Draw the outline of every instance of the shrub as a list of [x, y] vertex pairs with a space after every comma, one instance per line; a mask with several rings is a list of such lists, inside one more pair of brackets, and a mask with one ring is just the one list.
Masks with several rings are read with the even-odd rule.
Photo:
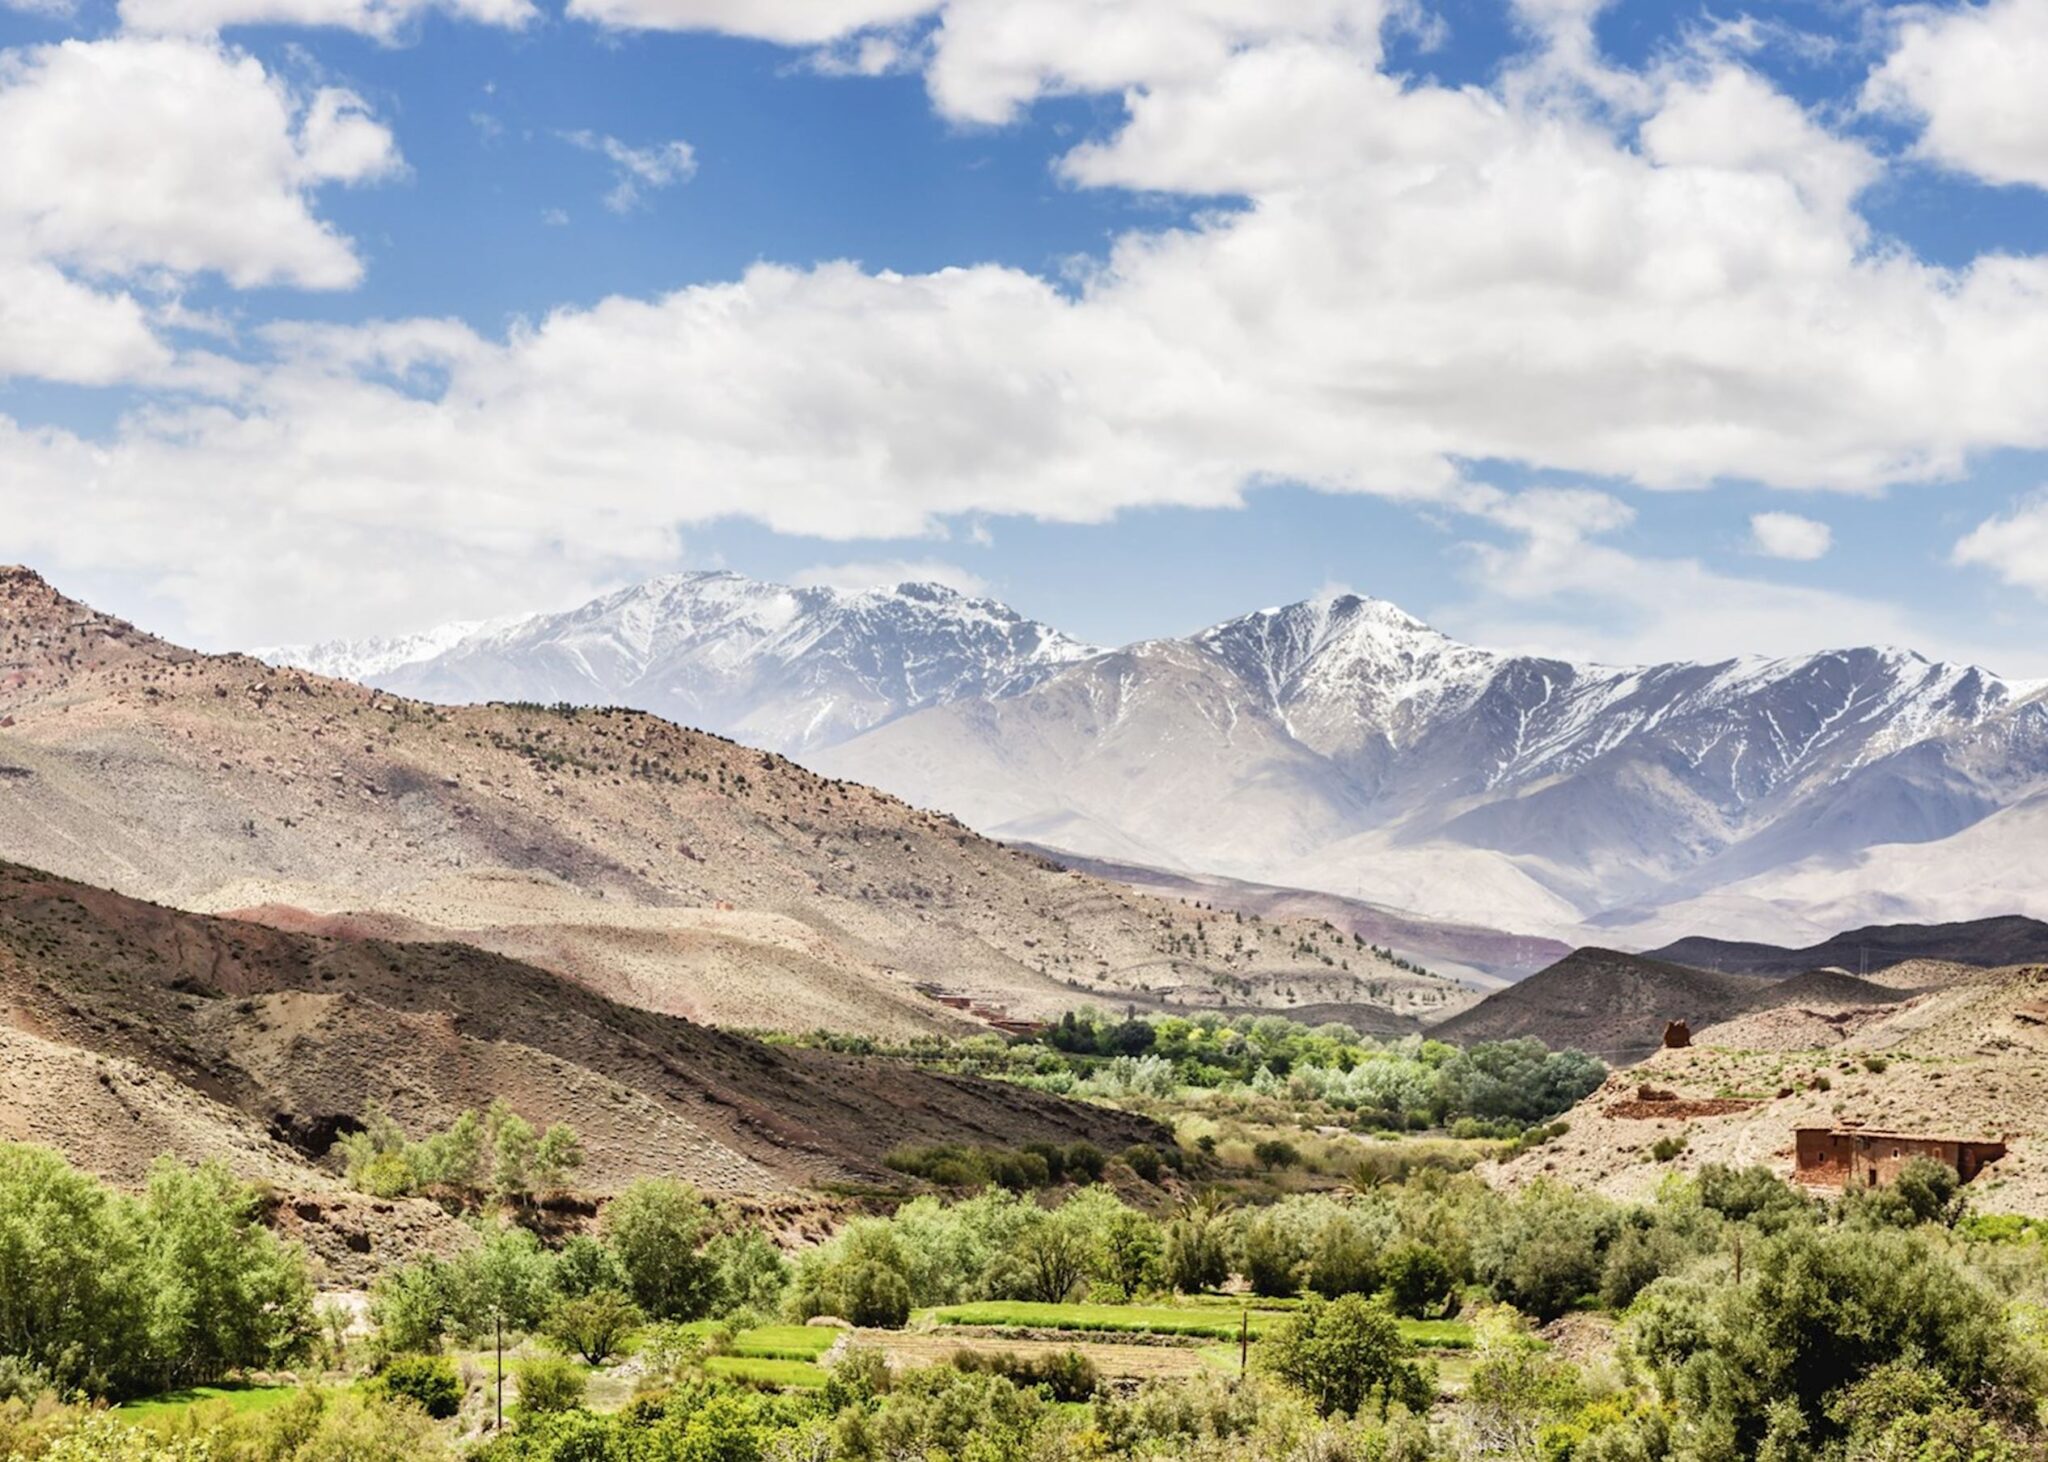
[[587, 1382], [585, 1372], [569, 1359], [552, 1356], [535, 1356], [519, 1362], [514, 1371], [517, 1384], [517, 1405], [522, 1415], [536, 1415], [574, 1410], [582, 1404]]
[[1167, 1283], [1178, 1292], [1192, 1294], [1220, 1286], [1229, 1278], [1229, 1257], [1216, 1223], [1197, 1218], [1183, 1218], [1170, 1224], [1167, 1231], [1164, 1264]]
[[1683, 1135], [1674, 1134], [1660, 1138], [1651, 1145], [1650, 1152], [1652, 1158], [1659, 1163], [1670, 1162], [1686, 1150], [1689, 1140]]
[[1306, 1286], [1327, 1300], [1355, 1294], [1369, 1294], [1379, 1288], [1380, 1278], [1374, 1242], [1353, 1214], [1339, 1210], [1324, 1221], [1310, 1246]]
[[1150, 1145], [1138, 1144], [1125, 1149], [1121, 1157], [1135, 1174], [1148, 1183], [1157, 1183], [1162, 1171], [1163, 1164], [1158, 1150]]
[[1292, 1143], [1279, 1139], [1267, 1139], [1257, 1143], [1253, 1149], [1254, 1158], [1260, 1167], [1269, 1170], [1292, 1168], [1300, 1163], [1300, 1153]]
[[1063, 1157], [1065, 1168], [1076, 1182], [1094, 1183], [1100, 1180], [1107, 1164], [1107, 1157], [1099, 1148], [1090, 1143], [1083, 1141], [1071, 1144], [1066, 1148]]
[[387, 1361], [376, 1377], [374, 1389], [388, 1396], [414, 1403], [430, 1418], [443, 1421], [457, 1415], [464, 1392], [455, 1364], [448, 1357], [437, 1355], [412, 1354], [394, 1356]]
[[1381, 1259], [1381, 1272], [1391, 1303], [1399, 1314], [1420, 1319], [1442, 1316], [1455, 1300], [1456, 1282], [1451, 1266], [1439, 1251], [1431, 1246], [1410, 1241], [1394, 1246]]
[[949, 1361], [956, 1371], [1002, 1376], [1021, 1388], [1041, 1388], [1050, 1401], [1072, 1403], [1092, 1399], [1101, 1384], [1095, 1365], [1076, 1349], [1025, 1357], [1011, 1352], [974, 1351], [963, 1348], [953, 1352]]

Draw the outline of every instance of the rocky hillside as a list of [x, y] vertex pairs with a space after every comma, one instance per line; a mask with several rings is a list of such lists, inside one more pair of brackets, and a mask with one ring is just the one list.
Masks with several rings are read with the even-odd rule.
[[1705, 971], [1618, 951], [1587, 947], [1451, 1017], [1431, 1033], [1454, 1043], [1534, 1037], [1554, 1048], [1577, 1048], [1619, 1065], [1637, 1060], [1659, 1047], [1668, 1021], [1684, 1021], [1693, 1031], [1753, 1008], [1765, 998], [1772, 982], [1751, 977]]
[[1657, 958], [1701, 968], [1760, 975], [1785, 975], [1825, 968], [1876, 973], [1913, 960], [1934, 959], [1956, 964], [1987, 968], [2048, 961], [2048, 923], [2019, 915], [1931, 925], [1881, 925], [1847, 931], [1820, 943], [1794, 949], [1756, 943], [1697, 938], [1683, 939], [1651, 953]]
[[986, 841], [949, 818], [641, 712], [510, 705], [448, 709], [250, 659], [184, 651], [67, 599], [27, 570], [0, 570], [0, 856], [138, 897], [205, 912], [240, 912], [289, 929], [427, 941], [454, 938], [547, 968], [642, 1009], [738, 1025], [901, 1032], [973, 1025], [919, 987], [941, 986], [1022, 1016], [1051, 1016], [1085, 998], [1150, 1006], [1373, 1004], [1409, 1020], [1458, 1003], [1459, 986], [1393, 967], [1319, 922], [1265, 920], [1152, 899]]
[[[1639, 1066], [1620, 1072], [1566, 1116], [1567, 1134], [1506, 1164], [1499, 1174], [1511, 1183], [1555, 1176], [1621, 1197], [1646, 1197], [1670, 1171], [1695, 1171], [1702, 1163], [1764, 1164], [1789, 1177], [1796, 1129], [1858, 1123], [1870, 1129], [1927, 1136], [2008, 1141], [2010, 1153], [1973, 1181], [1967, 1192], [1979, 1210], [2048, 1217], [2048, 1034], [2048, 967], [2031, 964], [2000, 969], [1921, 968], [1930, 988], [1884, 991], [1882, 1003], [1870, 1004], [1871, 990], [1808, 989], [1822, 1001], [1794, 1000], [1698, 1032], [1692, 1048], [1658, 1051]], [[1651, 1149], [1659, 1140], [1682, 1148], [1664, 1162]], [[1824, 997], [1854, 996], [1855, 1004], [1831, 1007]]]
[[581, 1184], [602, 1191], [642, 1173], [678, 1175], [720, 1194], [786, 1193], [829, 1181], [885, 1179], [884, 1158], [894, 1145], [957, 1139], [1013, 1146], [1032, 1139], [1092, 1140], [1111, 1149], [1158, 1135], [1140, 1120], [1002, 1085], [809, 1051], [788, 1050], [610, 1001], [540, 968], [468, 946], [314, 936], [167, 909], [9, 864], [0, 864], [0, 1043], [11, 1078], [0, 1106], [0, 1136], [47, 1142], [91, 1169], [132, 1181], [160, 1151], [227, 1158], [239, 1170], [282, 1182], [320, 1182], [310, 1168], [376, 1097], [417, 1134], [446, 1125], [458, 1112], [502, 1096], [531, 1121], [571, 1121], [589, 1147]]

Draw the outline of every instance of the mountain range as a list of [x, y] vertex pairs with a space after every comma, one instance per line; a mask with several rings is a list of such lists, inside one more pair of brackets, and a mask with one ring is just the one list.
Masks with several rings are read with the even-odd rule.
[[240, 656], [202, 656], [68, 598], [27, 569], [0, 569], [0, 858], [128, 896], [321, 936], [464, 943], [546, 970], [631, 1007], [731, 1026], [899, 1035], [986, 1030], [990, 1020], [1053, 1018], [1089, 999], [1138, 1008], [1342, 1006], [1365, 1028], [1401, 1030], [1468, 997], [1452, 980], [1401, 965], [1320, 919], [1245, 917], [1137, 892], [979, 837], [951, 818], [640, 711], [527, 704], [446, 708]]
[[1326, 892], [1420, 915], [1534, 935], [1642, 948], [1689, 936], [1809, 943], [1854, 924], [2048, 911], [2048, 687], [1887, 647], [1624, 668], [1497, 652], [1456, 642], [1386, 601], [1340, 593], [1244, 615], [1190, 636], [1100, 651], [993, 602], [925, 583], [857, 594], [787, 589], [719, 573], [670, 576], [562, 614], [429, 634], [382, 651], [354, 644], [267, 651], [272, 662], [355, 675], [425, 699], [627, 703], [693, 722], [960, 817], [985, 834], [1102, 860]]

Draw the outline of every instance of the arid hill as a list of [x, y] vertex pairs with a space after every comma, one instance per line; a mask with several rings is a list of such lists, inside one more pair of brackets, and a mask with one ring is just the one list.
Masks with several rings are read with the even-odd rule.
[[1458, 1042], [1534, 1037], [1555, 1048], [1574, 1047], [1619, 1064], [1639, 1059], [1659, 1046], [1668, 1021], [1685, 1021], [1694, 1031], [1753, 1007], [1769, 987], [1754, 977], [1703, 971], [1643, 956], [1587, 947], [1441, 1023], [1431, 1034], [1441, 1039]]
[[1847, 931], [1821, 943], [1796, 950], [1767, 944], [1690, 937], [1649, 952], [1650, 957], [1700, 968], [1747, 974], [1784, 976], [1827, 967], [1858, 973], [1882, 971], [1910, 960], [1931, 959], [1986, 969], [2048, 960], [2048, 924], [2019, 914], [1952, 923], [1878, 925]]
[[[1891, 1003], [1830, 1007], [1818, 1001], [1790, 1001], [1698, 1031], [1690, 1048], [1660, 1051], [1610, 1080], [1566, 1116], [1567, 1134], [1500, 1167], [1499, 1176], [1512, 1184], [1550, 1175], [1622, 1197], [1646, 1197], [1671, 1170], [1692, 1172], [1704, 1163], [1763, 1164], [1788, 1177], [1793, 1170], [1793, 1133], [1800, 1128], [1859, 1124], [1869, 1130], [1935, 1137], [2007, 1141], [2010, 1153], [1969, 1184], [1971, 1202], [1985, 1211], [2048, 1217], [2048, 1007], [2048, 967], [2032, 964], [1996, 970], [1955, 969], [1938, 987], [1912, 992], [1807, 982], [1806, 994], [1887, 995]], [[1658, 1161], [1651, 1148], [1660, 1141], [1683, 1146], [1669, 1161]]]
[[532, 1122], [572, 1122], [589, 1150], [578, 1186], [603, 1191], [639, 1174], [675, 1174], [721, 1195], [794, 1193], [826, 1182], [891, 1180], [882, 1160], [897, 1145], [953, 1140], [1015, 1146], [1031, 1140], [1091, 1140], [1111, 1151], [1162, 1133], [1141, 1119], [1008, 1086], [820, 1052], [787, 1049], [620, 1004], [529, 964], [467, 946], [300, 935], [249, 922], [187, 914], [3, 863], [0, 867], [0, 1060], [0, 1137], [49, 1143], [90, 1169], [133, 1182], [159, 1152], [222, 1157], [245, 1174], [318, 1189], [326, 1180], [312, 1169], [374, 1097], [419, 1136], [462, 1111], [502, 1096]]
[[1325, 921], [1437, 973], [1451, 975], [1478, 989], [1495, 989], [1532, 974], [1570, 953], [1571, 946], [1557, 940], [1516, 934], [1479, 925], [1430, 919], [1357, 899], [1307, 889], [1282, 887], [1217, 876], [1184, 873], [1033, 847], [1057, 864], [1151, 894], [1272, 918]]
[[0, 857], [192, 911], [242, 914], [286, 929], [409, 940], [456, 939], [542, 966], [643, 1009], [740, 1026], [903, 1033], [973, 1024], [918, 988], [928, 983], [1028, 1018], [1050, 1016], [1085, 999], [1144, 1007], [1374, 1005], [1408, 1021], [1463, 999], [1457, 984], [1400, 970], [1321, 922], [1268, 920], [1152, 899], [979, 838], [951, 819], [639, 712], [523, 706], [437, 707], [237, 656], [206, 656], [165, 643], [64, 597], [27, 569], [0, 569]]

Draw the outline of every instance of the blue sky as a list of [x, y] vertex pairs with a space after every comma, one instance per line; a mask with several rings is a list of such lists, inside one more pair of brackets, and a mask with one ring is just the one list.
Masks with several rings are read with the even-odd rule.
[[2042, 676], [2048, 569], [2048, 205], [2048, 0], [1908, 8], [1834, 0], [1751, 8], [1558, 0], [569, 0], [384, 0], [99, 0], [0, 11], [0, 142], [33, 173], [0, 189], [1, 553], [168, 633], [213, 647], [374, 632], [546, 606], [679, 566], [853, 583], [926, 572], [976, 586], [1100, 643], [1175, 632], [1339, 584], [1382, 595], [1477, 641], [1619, 659], [1779, 652], [1881, 638]]

